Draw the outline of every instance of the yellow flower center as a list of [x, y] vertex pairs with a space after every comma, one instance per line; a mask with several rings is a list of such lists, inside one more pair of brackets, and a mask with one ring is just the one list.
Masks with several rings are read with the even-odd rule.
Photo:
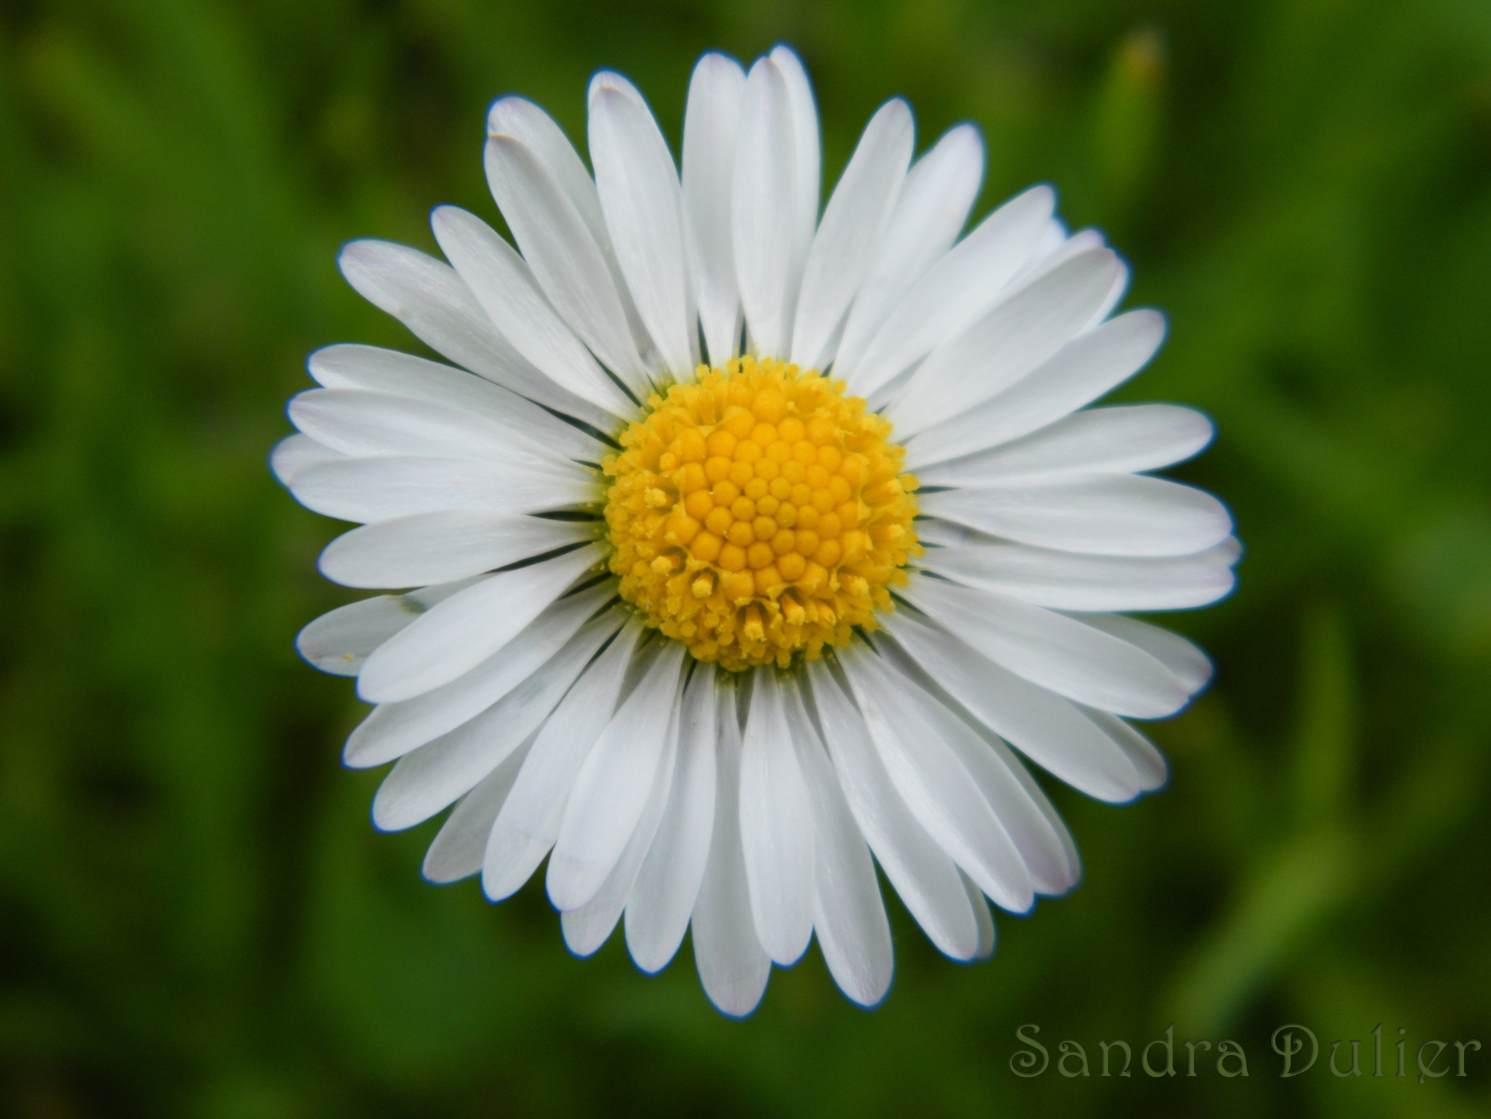
[[891, 424], [866, 410], [864, 400], [845, 395], [843, 383], [774, 359], [744, 357], [719, 368], [700, 367], [695, 380], [649, 398], [647, 414], [622, 432], [620, 452], [602, 463], [611, 483], [604, 509], [621, 596], [645, 613], [648, 624], [684, 644], [695, 658], [733, 670], [772, 663], [786, 668], [796, 652], [816, 658], [825, 644], [846, 645], [853, 627], [874, 628], [875, 610], [893, 608], [887, 587], [904, 582], [907, 556], [921, 554], [914, 529], [916, 478], [900, 472], [904, 449], [890, 442]]

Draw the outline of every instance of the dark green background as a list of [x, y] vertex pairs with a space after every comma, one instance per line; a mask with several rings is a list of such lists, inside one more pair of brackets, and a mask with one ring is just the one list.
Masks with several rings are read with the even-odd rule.
[[[1294, 1020], [1330, 1040], [1384, 1034], [1491, 1041], [1487, 729], [1491, 627], [1491, 12], [1486, 0], [1114, 0], [633, 3], [322, 0], [0, 0], [0, 910], [0, 1113], [19, 1116], [487, 1116], [608, 1112], [799, 1115], [1486, 1115], [1491, 1053], [1472, 1054], [1468, 1079], [1279, 1077], [1268, 1034]], [[995, 960], [967, 969], [940, 958], [893, 901], [899, 972], [886, 1005], [866, 1014], [836, 993], [818, 956], [774, 976], [761, 1011], [742, 1025], [717, 1016], [701, 995], [687, 948], [660, 979], [639, 975], [616, 940], [589, 962], [570, 958], [539, 884], [492, 908], [473, 882], [437, 890], [417, 874], [433, 826], [378, 836], [366, 818], [378, 775], [340, 769], [339, 742], [362, 713], [347, 681], [314, 673], [291, 650], [297, 627], [350, 596], [314, 573], [316, 552], [339, 528], [295, 506], [264, 467], [311, 348], [342, 339], [411, 346], [399, 327], [361, 303], [335, 273], [338, 244], [371, 235], [433, 248], [425, 214], [446, 201], [495, 217], [479, 163], [486, 105], [502, 92], [524, 92], [582, 137], [585, 80], [602, 65], [634, 77], [676, 144], [689, 68], [712, 45], [748, 59], [781, 38], [798, 45], [818, 87], [830, 184], [873, 108], [898, 92], [916, 107], [922, 144], [963, 118], [983, 128], [990, 165], [979, 213], [1035, 180], [1055, 183], [1068, 219], [1105, 228], [1136, 269], [1131, 300], [1168, 311], [1171, 341], [1125, 398], [1192, 402], [1217, 418], [1217, 445], [1183, 472], [1230, 502], [1248, 548], [1236, 596], [1212, 610], [1173, 619], [1214, 653], [1219, 679], [1188, 714], [1153, 729], [1175, 769], [1163, 794], [1120, 809], [1054, 789], [1087, 860], [1082, 888], [1024, 918], [1002, 918]], [[1007, 1067], [1018, 1023], [1039, 1022], [1042, 1040], [1151, 1039], [1173, 1020], [1179, 1038], [1239, 1039], [1252, 1076], [1223, 1081], [1203, 1059], [1195, 1080], [1016, 1078]]]

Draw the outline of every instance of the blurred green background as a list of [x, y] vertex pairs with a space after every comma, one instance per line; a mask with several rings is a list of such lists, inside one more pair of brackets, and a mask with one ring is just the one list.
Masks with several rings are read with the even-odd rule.
[[[1473, 1116], [1491, 1111], [1491, 1053], [1470, 1054], [1466, 1079], [1334, 1079], [1324, 1067], [1283, 1081], [1268, 1038], [1277, 1024], [1302, 1021], [1328, 1043], [1407, 1028], [1410, 1041], [1491, 1038], [1491, 809], [1487, 809], [1491, 628], [1491, 12], [1486, 0], [1047, 0], [814, 3], [762, 0], [482, 3], [477, 0], [0, 0], [0, 892], [0, 1113], [31, 1119], [89, 1116], [497, 1116], [539, 1114]], [[1052, 789], [1086, 857], [1086, 881], [1071, 897], [1001, 921], [997, 957], [969, 969], [942, 960], [892, 900], [899, 973], [886, 1005], [866, 1014], [837, 994], [817, 954], [773, 979], [761, 1011], [743, 1025], [723, 1020], [702, 997], [687, 949], [660, 979], [639, 975], [616, 938], [593, 961], [571, 959], [539, 886], [492, 908], [472, 882], [437, 890], [417, 873], [434, 826], [378, 836], [366, 817], [379, 774], [343, 771], [339, 743], [361, 714], [347, 681], [314, 673], [291, 650], [299, 625], [352, 596], [318, 578], [313, 560], [338, 527], [295, 506], [264, 466], [311, 348], [342, 339], [418, 347], [343, 285], [333, 263], [341, 241], [373, 235], [435, 249], [425, 215], [444, 201], [496, 218], [479, 162], [486, 105], [506, 91], [530, 95], [582, 138], [585, 80], [603, 65], [636, 79], [675, 145], [692, 61], [712, 46], [748, 59], [780, 39], [798, 46], [818, 87], [830, 184], [875, 105], [903, 93], [917, 110], [922, 145], [964, 118], [983, 128], [990, 166], [978, 213], [1035, 180], [1055, 183], [1069, 221], [1103, 227], [1136, 267], [1130, 303], [1164, 307], [1172, 339], [1126, 398], [1184, 400], [1208, 410], [1221, 428], [1215, 448], [1181, 472], [1229, 501], [1248, 547], [1237, 595], [1215, 609], [1171, 619], [1214, 653], [1218, 682], [1189, 712], [1152, 730], [1174, 762], [1164, 793], [1120, 809]], [[1029, 1021], [1044, 1041], [1158, 1037], [1239, 1039], [1252, 1075], [1223, 1081], [1203, 1057], [1195, 1079], [1014, 1077], [1015, 1026]]]

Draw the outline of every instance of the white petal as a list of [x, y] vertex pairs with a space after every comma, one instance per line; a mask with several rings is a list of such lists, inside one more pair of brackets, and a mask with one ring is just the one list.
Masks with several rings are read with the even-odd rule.
[[282, 483], [288, 486], [292, 479], [310, 467], [341, 460], [345, 457], [340, 453], [322, 445], [304, 434], [294, 434], [283, 439], [275, 446], [270, 458], [271, 469]]
[[526, 361], [495, 328], [458, 275], [448, 265], [409, 247], [364, 239], [346, 245], [339, 256], [339, 266], [351, 285], [370, 302], [397, 318], [420, 339], [456, 363], [520, 395], [602, 427], [609, 423], [606, 413], [561, 388]]
[[786, 357], [790, 342], [790, 297], [795, 294], [796, 148], [790, 97], [784, 77], [774, 62], [764, 57], [753, 65], [745, 86], [733, 176], [731, 221], [732, 245], [738, 284], [750, 338], [757, 351], [764, 356]]
[[1072, 617], [1140, 648], [1164, 664], [1193, 694], [1206, 686], [1214, 673], [1211, 661], [1204, 652], [1187, 639], [1169, 630], [1134, 619], [1110, 613], [1074, 613]]
[[1109, 713], [1085, 707], [1083, 713], [1115, 741], [1125, 752], [1140, 774], [1144, 791], [1151, 791], [1164, 785], [1169, 775], [1168, 766], [1162, 754], [1147, 738], [1125, 721]]
[[484, 310], [515, 348], [532, 364], [564, 388], [616, 417], [630, 417], [636, 408], [598, 364], [545, 298], [524, 259], [498, 234], [478, 218], [456, 207], [443, 205], [432, 214], [432, 226], [441, 247]]
[[682, 192], [700, 320], [710, 363], [718, 367], [735, 355], [739, 343], [741, 315], [732, 242], [732, 195], [736, 145], [746, 75], [734, 60], [717, 53], [707, 53], [697, 63], [689, 87], [683, 137]]
[[1120, 714], [1146, 718], [1164, 717], [1180, 709], [1189, 698], [1185, 687], [1168, 668], [1148, 652], [1066, 616], [983, 591], [972, 590], [930, 577], [914, 578], [904, 593], [911, 603], [987, 657], [1033, 683], [1083, 703]]
[[949, 130], [931, 150], [914, 163], [906, 177], [875, 258], [854, 299], [834, 361], [835, 377], [852, 378], [873, 338], [905, 293], [952, 245], [963, 226], [979, 189], [984, 167], [984, 148], [976, 128], [966, 123]]
[[686, 690], [678, 727], [679, 741], [676, 767], [665, 813], [639, 872], [627, 903], [625, 933], [628, 947], [639, 968], [650, 974], [662, 970], [675, 955], [687, 930], [708, 859], [715, 811], [717, 712], [715, 671], [699, 664]]
[[1013, 284], [1022, 284], [1048, 272], [1058, 265], [1083, 252], [1106, 246], [1106, 242], [1099, 231], [1088, 228], [1069, 235], [1061, 220], [1053, 218], [1040, 246], [1013, 280]]
[[1059, 550], [1117, 556], [1177, 556], [1194, 554], [1219, 544], [1232, 532], [1232, 520], [1224, 505], [1199, 489], [1148, 476], [1092, 475], [999, 488], [961, 489], [930, 493], [919, 497], [920, 511], [1022, 543]]
[[608, 635], [604, 628], [592, 627], [579, 633], [568, 645], [502, 699], [475, 718], [401, 758], [382, 783], [373, 803], [373, 821], [382, 830], [399, 830], [423, 822], [472, 788], [512, 751], [532, 739]]
[[488, 139], [485, 161], [489, 185], [525, 259], [552, 305], [598, 358], [636, 392], [645, 382], [648, 374], [637, 350], [621, 299], [602, 252], [577, 210], [529, 147], [511, 136], [496, 134]]
[[[984, 588], [1040, 606], [1063, 610], [1110, 611], [1185, 609], [1209, 604], [1231, 592], [1236, 580], [1231, 568], [1237, 553], [1230, 540], [1199, 554], [1175, 558], [1119, 557], [1078, 554], [997, 542], [985, 536], [980, 543], [928, 548], [917, 565], [969, 586]], [[918, 523], [919, 538], [925, 545], [945, 525], [955, 533], [959, 527], [928, 518]]]
[[845, 369], [851, 393], [867, 395], [885, 384], [944, 342], [961, 334], [991, 307], [1019, 268], [1031, 255], [1054, 206], [1054, 194], [1048, 187], [1036, 187], [1002, 205], [926, 272], [884, 318], [870, 325], [874, 331], [861, 359]]
[[973, 777], [950, 745], [920, 720], [925, 702], [937, 703], [908, 678], [887, 668], [878, 655], [861, 649], [841, 658], [880, 758], [920, 823], [982, 890], [1004, 908], [1023, 913], [1033, 904], [1032, 878], [1010, 835], [979, 791]]
[[[457, 728], [495, 704], [546, 663], [574, 638], [578, 643], [590, 640], [590, 636], [575, 637], [587, 619], [614, 595], [615, 584], [609, 581], [555, 602], [495, 655], [451, 683], [409, 700], [379, 706], [350, 734], [342, 757], [345, 764], [356, 769], [382, 765]], [[617, 610], [595, 619], [586, 629], [597, 631], [599, 642], [619, 629], [623, 618]]]
[[965, 875], [959, 872], [976, 919], [978, 931], [978, 946], [974, 955], [975, 959], [986, 959], [993, 955], [997, 939], [994, 919], [987, 900], [974, 882]]
[[1141, 778], [1125, 752], [1107, 735], [1098, 730], [1078, 707], [994, 664], [959, 639], [903, 610], [884, 618], [885, 628], [925, 672], [985, 725], [1008, 740], [1051, 773], [1089, 795], [1112, 803], [1130, 800], [1144, 788]]
[[841, 785], [854, 817], [891, 884], [936, 947], [953, 959], [968, 960], [977, 952], [978, 932], [954, 863], [915, 818], [880, 761], [862, 717], [821, 660], [810, 663], [808, 670], [818, 714]]
[[428, 587], [403, 595], [382, 595], [355, 602], [331, 611], [305, 626], [296, 637], [296, 648], [311, 665], [329, 673], [352, 676], [357, 675], [366, 659], [378, 646], [406, 627], [435, 604], [472, 585], [473, 579]]
[[604, 72], [591, 81], [589, 99], [589, 143], [602, 208], [619, 265], [639, 313], [659, 351], [664, 367], [681, 380], [696, 366], [693, 338], [695, 315], [686, 266], [682, 197], [673, 157], [651, 113], [637, 91], [619, 75]]
[[483, 863], [483, 890], [491, 900], [500, 900], [517, 891], [538, 866], [557, 838], [566, 799], [578, 770], [612, 716], [641, 630], [639, 622], [629, 623], [592, 664], [552, 714], [537, 738], [511, 794], [492, 828]]
[[463, 370], [396, 351], [356, 344], [336, 344], [313, 352], [308, 361], [309, 372], [318, 383], [327, 388], [357, 388], [443, 404], [482, 416], [506, 427], [511, 434], [567, 458], [598, 463], [604, 452], [602, 444], [577, 425], [561, 420], [550, 412], [506, 388]]
[[[983, 726], [975, 724], [974, 728], [983, 738], [1002, 768], [1019, 787], [1022, 811], [1032, 813], [1028, 834], [1042, 843], [1042, 857], [1048, 860], [1050, 869], [1037, 880], [1037, 888], [1046, 893], [1060, 895], [1075, 887], [1082, 877], [1082, 862], [1071, 833], [1042, 789], [1020, 759], [1003, 740]], [[1027, 863], [1031, 862], [1033, 856], [1027, 853]]]
[[813, 823], [807, 790], [793, 743], [793, 728], [789, 726], [780, 683], [772, 666], [757, 669], [742, 749], [740, 777], [740, 815], [746, 876], [750, 888], [751, 908], [758, 939], [773, 961], [786, 967], [798, 960], [807, 948], [812, 929], [815, 863]]
[[542, 562], [490, 575], [425, 614], [372, 653], [359, 676], [358, 693], [367, 702], [382, 703], [406, 700], [451, 682], [497, 652], [554, 601], [562, 591], [599, 560], [603, 552], [594, 543]]
[[605, 229], [595, 186], [578, 153], [560, 128], [542, 108], [522, 97], [510, 96], [495, 101], [489, 111], [487, 123], [488, 135], [509, 135], [527, 145], [579, 214], [598, 243], [605, 242]]
[[851, 1000], [868, 1007], [880, 1002], [890, 987], [894, 965], [890, 930], [870, 853], [848, 805], [833, 766], [810, 722], [796, 686], [786, 687], [789, 722], [804, 729], [796, 738], [799, 758], [815, 820], [815, 872], [814, 925], [826, 963], [837, 984]]
[[831, 344], [861, 283], [872, 264], [909, 166], [914, 142], [914, 127], [909, 107], [900, 99], [894, 99], [878, 110], [866, 128], [829, 201], [807, 257], [793, 326], [791, 360], [804, 369], [823, 369], [832, 357]]
[[287, 485], [297, 500], [317, 513], [343, 520], [370, 523], [421, 513], [460, 509], [526, 513], [577, 506], [593, 499], [594, 480], [579, 480], [567, 467], [521, 470], [491, 461], [448, 457], [382, 456], [331, 462], [303, 469]]
[[575, 149], [558, 125], [538, 106], [522, 98], [510, 96], [493, 103], [488, 118], [488, 135], [509, 135], [527, 145], [578, 213], [603, 255], [623, 306], [637, 348], [644, 352], [651, 343], [627, 292], [605, 225], [595, 184]]
[[793, 165], [796, 188], [794, 247], [794, 266], [800, 270], [809, 250], [817, 222], [820, 197], [821, 151], [818, 116], [811, 86], [805, 70], [797, 56], [790, 48], [780, 45], [771, 50], [770, 58], [782, 74], [786, 86], [791, 112], [794, 147]]
[[571, 951], [582, 957], [596, 952], [609, 936], [629, 901], [641, 866], [655, 838], [668, 800], [675, 768], [679, 727], [678, 713], [676, 709], [669, 720], [662, 752], [641, 812], [614, 865], [592, 897], [583, 906], [562, 912], [561, 922], [564, 938]]
[[535, 470], [577, 479], [587, 477], [584, 468], [486, 418], [449, 405], [358, 389], [320, 389], [305, 391], [292, 398], [288, 411], [293, 423], [317, 441], [347, 456], [453, 456], [493, 461], [521, 471]]
[[647, 671], [646, 675], [612, 718], [579, 769], [565, 810], [547, 874], [547, 889], [551, 902], [561, 911], [577, 909], [592, 899], [613, 868], [642, 816], [659, 767], [664, 762], [670, 723], [678, 707], [684, 646], [670, 640]]
[[1122, 267], [1111, 249], [1095, 249], [1079, 255], [1014, 291], [962, 334], [938, 346], [910, 378], [887, 413], [901, 439], [980, 404], [1036, 369], [1070, 340], [1094, 322]]
[[483, 852], [493, 822], [510, 791], [527, 753], [526, 744], [511, 754], [459, 801], [437, 834], [426, 854], [422, 867], [424, 878], [436, 883], [450, 883], [475, 874], [480, 870]]
[[322, 553], [317, 566], [327, 578], [351, 587], [393, 587], [426, 585], [480, 574], [596, 536], [596, 524], [469, 510], [453, 510], [397, 518], [354, 529], [333, 540]]
[[907, 443], [907, 469], [921, 469], [928, 465], [1000, 445], [1043, 428], [1091, 402], [1136, 373], [1149, 361], [1164, 339], [1164, 318], [1155, 311], [1139, 310], [1119, 316], [1074, 339], [1039, 368], [1002, 393], [959, 416], [931, 427]]
[[1164, 467], [1194, 456], [1209, 443], [1215, 431], [1209, 419], [1195, 410], [1174, 405], [1150, 404], [1093, 409], [1077, 413], [1037, 433], [987, 452], [937, 465], [916, 474], [924, 486], [997, 486], [1030, 479], [1045, 479], [1078, 474], [1134, 473]]
[[1029, 873], [1031, 883], [1036, 892], [1053, 895], [1066, 892], [1077, 880], [1078, 866], [1068, 860], [1063, 840], [1064, 826], [1058, 830], [1031, 797], [1013, 771], [1020, 768], [1019, 760], [995, 752], [995, 745], [1002, 746], [991, 734], [981, 735], [937, 697], [917, 686], [903, 689], [908, 704], [922, 733], [938, 738], [949, 747], [971, 777], [978, 790], [1013, 843]]
[[692, 942], [697, 969], [707, 996], [722, 1013], [739, 1018], [749, 1014], [758, 1006], [769, 977], [771, 962], [756, 937], [744, 860], [740, 812], [740, 729], [737, 715], [733, 679], [727, 683], [716, 676], [719, 693], [716, 809], [707, 865], [692, 916]]

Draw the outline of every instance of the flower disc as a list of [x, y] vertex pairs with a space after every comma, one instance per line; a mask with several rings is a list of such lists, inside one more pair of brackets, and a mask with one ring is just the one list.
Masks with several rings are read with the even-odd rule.
[[903, 564], [921, 551], [914, 532], [916, 479], [900, 470], [904, 449], [890, 441], [891, 424], [830, 378], [775, 359], [744, 357], [713, 369], [701, 365], [696, 380], [649, 399], [648, 412], [621, 435], [622, 452], [605, 459], [604, 470], [612, 479], [605, 512], [621, 596], [644, 612], [649, 624], [683, 643], [696, 658], [733, 670], [773, 663], [785, 668], [797, 652], [816, 658], [825, 643], [845, 645], [856, 625], [873, 629], [875, 611], [892, 607], [887, 587], [904, 582]]

